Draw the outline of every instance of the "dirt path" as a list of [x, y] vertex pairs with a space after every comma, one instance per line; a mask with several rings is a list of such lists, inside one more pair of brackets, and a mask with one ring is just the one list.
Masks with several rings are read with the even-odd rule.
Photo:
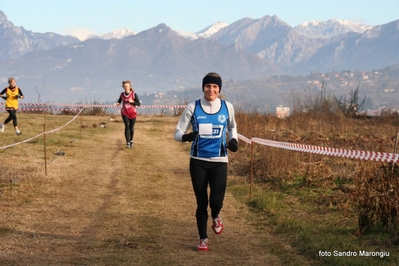
[[244, 204], [236, 201], [228, 191], [222, 213], [225, 226], [223, 234], [216, 236], [209, 231], [210, 251], [201, 253], [195, 250], [197, 235], [195, 220], [195, 201], [188, 172], [189, 144], [178, 143], [172, 139], [176, 118], [158, 118], [141, 117], [136, 124], [135, 144], [133, 149], [125, 149], [122, 135], [123, 129], [122, 123], [112, 123], [106, 133], [92, 136], [79, 142], [67, 152], [67, 156], [50, 167], [50, 178], [44, 179], [40, 185], [21, 186], [15, 194], [7, 196], [8, 201], [2, 207], [0, 234], [0, 265], [282, 265], [280, 259], [270, 253], [269, 244], [274, 239], [265, 231], [259, 231], [249, 222], [251, 215]]

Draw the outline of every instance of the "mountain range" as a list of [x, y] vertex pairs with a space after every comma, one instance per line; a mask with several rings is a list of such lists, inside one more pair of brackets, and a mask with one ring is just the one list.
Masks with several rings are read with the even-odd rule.
[[214, 71], [220, 73], [225, 80], [267, 80], [270, 76], [289, 75], [303, 75], [314, 72], [339, 71], [349, 69], [371, 70], [399, 63], [399, 20], [375, 27], [339, 20], [332, 20], [324, 22], [310, 22], [292, 27], [275, 16], [265, 16], [259, 19], [245, 18], [230, 24], [218, 22], [197, 33], [185, 33], [176, 31], [163, 24], [138, 33], [126, 28], [101, 36], [91, 36], [83, 42], [73, 36], [64, 36], [53, 33], [37, 33], [14, 26], [0, 10], [0, 59], [3, 63], [0, 67], [0, 80], [4, 82], [11, 76], [17, 77], [19, 86], [31, 88], [46, 83], [49, 90], [58, 95], [64, 100], [83, 100], [82, 97], [97, 97], [104, 101], [120, 90], [120, 82], [125, 79], [132, 79], [134, 85], [146, 92], [163, 92], [170, 90], [199, 87], [201, 79], [207, 72]]
[[28, 53], [37, 51], [48, 50], [61, 46], [64, 46], [79, 42], [78, 38], [70, 36], [64, 36], [53, 33], [37, 33], [24, 29], [24, 27], [15, 27], [12, 22], [10, 22], [2, 11], [0, 11], [0, 60], [18, 58]]

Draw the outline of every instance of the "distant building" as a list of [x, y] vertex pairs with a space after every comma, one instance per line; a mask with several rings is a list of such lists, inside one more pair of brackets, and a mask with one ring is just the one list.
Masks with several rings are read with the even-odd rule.
[[284, 118], [289, 116], [290, 112], [290, 107], [285, 107], [281, 105], [280, 105], [276, 107], [276, 116], [279, 118]]
[[308, 80], [307, 83], [309, 84], [313, 84], [317, 85], [321, 83], [320, 82], [319, 80]]

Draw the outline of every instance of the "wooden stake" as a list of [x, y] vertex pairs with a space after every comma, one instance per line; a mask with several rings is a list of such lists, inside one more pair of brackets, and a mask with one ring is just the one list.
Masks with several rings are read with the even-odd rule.
[[79, 140], [81, 140], [82, 134], [83, 120], [82, 122], [83, 118], [83, 110], [80, 115], [81, 119], [80, 120], [80, 135]]
[[252, 200], [252, 191], [253, 175], [253, 156], [254, 144], [252, 140], [251, 143], [251, 154], [250, 158], [251, 162], [250, 171], [250, 187], [249, 200]]
[[44, 122], [43, 127], [43, 131], [44, 135], [43, 133], [44, 139], [44, 156], [45, 164], [44, 162], [45, 166], [45, 174], [47, 177], [47, 160], [46, 145], [46, 127]]

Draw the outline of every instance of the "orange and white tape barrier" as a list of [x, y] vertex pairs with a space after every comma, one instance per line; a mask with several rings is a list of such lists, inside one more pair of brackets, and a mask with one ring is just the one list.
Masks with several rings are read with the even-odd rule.
[[[20, 106], [24, 106], [32, 108], [36, 108], [41, 107], [47, 108], [50, 106], [75, 107], [80, 108], [121, 108], [115, 104], [80, 104], [60, 103], [46, 103], [48, 104], [40, 103], [19, 103]], [[151, 108], [155, 109], [159, 108], [164, 109], [173, 109], [184, 108], [187, 106], [185, 105], [140, 105], [142, 106], [137, 106], [137, 108]], [[0, 103], [0, 105], [4, 105], [4, 101], [3, 103]]]
[[[238, 133], [238, 138], [250, 144], [255, 143], [268, 146], [290, 150], [311, 153], [330, 156], [344, 157], [347, 158], [382, 162], [397, 163], [399, 160], [399, 154], [381, 152], [365, 151], [342, 149], [309, 145], [275, 141], [258, 138], [254, 138], [250, 139]], [[59, 130], [66, 126], [77, 118], [80, 113], [86, 108], [91, 107], [114, 108], [120, 108], [116, 104], [110, 105], [82, 104], [54, 104], [20, 103], [20, 105], [33, 107], [44, 106], [46, 107], [51, 106], [58, 106], [79, 107], [83, 109], [74, 109], [76, 110], [80, 110], [78, 114], [69, 122], [60, 128], [42, 133], [34, 137], [21, 142], [16, 143], [6, 146], [0, 148], [3, 149], [23, 143], [28, 142], [35, 138], [47, 133], [51, 133]], [[144, 105], [139, 108], [185, 108], [185, 105]], [[25, 108], [25, 110], [35, 110], [33, 111], [42, 110], [50, 110], [47, 108]], [[61, 111], [65, 109], [57, 109]]]
[[58, 131], [67, 126], [75, 120], [84, 109], [83, 107], [82, 109], [80, 109], [79, 113], [74, 116], [71, 120], [62, 126], [55, 129], [43, 132], [35, 136], [28, 139], [24, 140], [20, 142], [15, 143], [1, 147], [0, 148], [1, 149], [6, 149], [15, 146], [25, 143], [26, 143], [43, 135], [43, 134], [47, 134], [52, 133]]
[[396, 163], [399, 161], [399, 154], [381, 152], [365, 151], [342, 149], [334, 148], [317, 146], [284, 142], [269, 140], [258, 138], [252, 138], [251, 140], [242, 135], [238, 134], [239, 139], [250, 144], [255, 143], [268, 146], [273, 147], [296, 151], [330, 156], [334, 156], [355, 159], [383, 162]]
[[[57, 111], [61, 112], [66, 111], [79, 111], [82, 109], [78, 108], [19, 108], [18, 111], [51, 111]], [[0, 110], [6, 110], [9, 108], [0, 108]]]

